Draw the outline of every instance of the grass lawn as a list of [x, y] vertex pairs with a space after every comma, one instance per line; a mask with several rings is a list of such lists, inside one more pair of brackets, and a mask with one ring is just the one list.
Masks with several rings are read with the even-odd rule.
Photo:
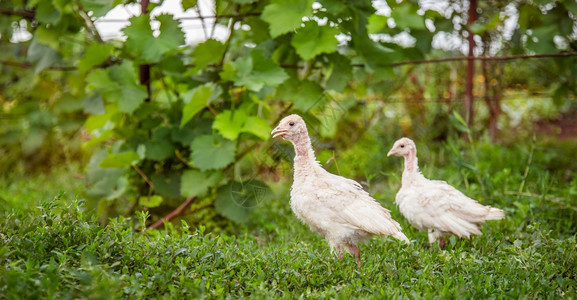
[[[533, 151], [532, 162], [528, 164], [529, 148], [480, 145], [478, 161], [469, 169], [449, 162], [442, 167], [422, 167], [425, 176], [445, 179], [481, 202], [505, 209], [508, 215], [505, 220], [488, 222], [483, 229], [484, 235], [465, 240], [450, 238], [445, 251], [429, 252], [426, 233], [418, 232], [407, 223], [392, 202], [400, 183], [401, 161], [391, 160], [391, 168], [370, 183], [371, 194], [391, 211], [413, 243], [408, 246], [393, 239], [376, 237], [361, 247], [363, 264], [359, 270], [350, 254], [339, 260], [330, 254], [328, 244], [298, 221], [290, 211], [288, 200], [289, 181], [275, 184], [276, 199], [258, 206], [249, 224], [237, 226], [237, 231], [226, 234], [209, 233], [201, 226], [170, 226], [165, 230], [140, 230], [147, 215], [112, 219], [106, 227], [99, 225], [96, 217], [83, 209], [83, 181], [73, 176], [79, 168], [62, 168], [49, 174], [30, 177], [11, 176], [0, 183], [0, 299], [37, 299], [194, 298], [198, 297], [221, 298], [378, 298], [388, 297], [431, 298], [577, 298], [577, 243], [575, 234], [577, 226], [577, 176], [571, 156], [559, 161], [564, 150], [539, 146]], [[420, 163], [434, 161], [433, 153], [423, 149]], [[340, 170], [348, 170], [343, 160]], [[559, 170], [558, 165], [568, 168]]]

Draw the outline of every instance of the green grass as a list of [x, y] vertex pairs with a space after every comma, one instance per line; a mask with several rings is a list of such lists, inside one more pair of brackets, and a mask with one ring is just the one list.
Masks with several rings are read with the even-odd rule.
[[[474, 150], [479, 158], [475, 161], [471, 152], [457, 146], [461, 150], [453, 153], [449, 144], [437, 149], [420, 148], [420, 162], [425, 175], [446, 180], [480, 201], [505, 209], [508, 214], [505, 220], [488, 222], [483, 230], [484, 235], [465, 240], [450, 238], [445, 251], [429, 252], [426, 234], [414, 230], [400, 214], [392, 202], [399, 185], [401, 162], [395, 159], [375, 161], [383, 169], [370, 181], [370, 190], [403, 226], [405, 233], [413, 242], [409, 247], [393, 239], [375, 238], [360, 247], [363, 255], [360, 270], [349, 254], [340, 260], [330, 254], [328, 244], [293, 217], [288, 204], [289, 177], [274, 185], [276, 199], [258, 206], [249, 225], [238, 226], [237, 233], [221, 234], [209, 233], [201, 227], [169, 226], [167, 230], [141, 230], [146, 216], [113, 219], [103, 228], [94, 216], [83, 209], [82, 181], [74, 177], [77, 168], [56, 170], [51, 174], [34, 177], [13, 176], [0, 182], [0, 197], [4, 205], [0, 209], [0, 299], [53, 299], [176, 298], [277, 298], [381, 298], [385, 297], [432, 298], [577, 298], [577, 215], [576, 207], [577, 174], [573, 158], [560, 155], [575, 144], [562, 146], [538, 145], [531, 152], [531, 145], [505, 147], [482, 144]], [[346, 167], [347, 161], [339, 161], [342, 174], [359, 179], [363, 176]], [[279, 168], [290, 173], [290, 167], [284, 162]]]

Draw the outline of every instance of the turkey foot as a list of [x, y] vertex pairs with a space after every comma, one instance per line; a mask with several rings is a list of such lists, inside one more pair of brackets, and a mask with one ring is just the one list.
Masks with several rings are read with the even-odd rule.
[[440, 237], [439, 240], [439, 246], [441, 250], [444, 250], [445, 248], [445, 239], [442, 237]]
[[360, 249], [355, 245], [347, 245], [349, 253], [355, 257], [357, 264], [357, 265], [359, 269], [361, 265], [360, 256]]

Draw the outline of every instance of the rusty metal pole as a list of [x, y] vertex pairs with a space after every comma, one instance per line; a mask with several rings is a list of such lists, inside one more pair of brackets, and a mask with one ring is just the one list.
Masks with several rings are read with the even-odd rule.
[[467, 25], [469, 51], [468, 52], [467, 68], [466, 81], [466, 88], [464, 102], [466, 114], [467, 121], [469, 126], [473, 125], [474, 115], [474, 109], [473, 105], [474, 99], [473, 94], [474, 84], [474, 80], [475, 62], [474, 53], [475, 43], [473, 34], [470, 29], [470, 26], [476, 21], [477, 17], [477, 0], [470, 0]]
[[[150, 72], [150, 65], [148, 64], [141, 64], [143, 65], [139, 65], [139, 80], [140, 84], [145, 86], [147, 90], [147, 97], [144, 101], [149, 102], [151, 98]], [[149, 0], [142, 0], [140, 4], [141, 4], [141, 14], [147, 14], [149, 13], [148, 8]]]

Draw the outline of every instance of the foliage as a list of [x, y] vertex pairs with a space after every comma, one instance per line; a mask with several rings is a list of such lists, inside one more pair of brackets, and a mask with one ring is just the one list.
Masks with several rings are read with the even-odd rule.
[[[103, 0], [87, 1], [40, 0], [31, 2], [13, 0], [0, 3], [4, 17], [0, 23], [1, 55], [1, 80], [2, 114], [23, 116], [17, 125], [0, 125], [3, 137], [0, 141], [16, 159], [34, 158], [36, 164], [47, 161], [46, 156], [58, 156], [62, 147], [67, 158], [87, 156], [87, 205], [105, 220], [107, 216], [132, 215], [136, 211], [149, 211], [153, 222], [179, 205], [185, 197], [194, 197], [198, 203], [212, 203], [221, 215], [238, 222], [246, 221], [253, 202], [268, 199], [246, 199], [245, 195], [269, 196], [272, 192], [259, 178], [258, 170], [268, 167], [260, 160], [256, 169], [241, 162], [266, 140], [275, 121], [290, 111], [298, 112], [317, 122], [337, 107], [348, 121], [335, 121], [325, 137], [334, 136], [334, 129], [352, 125], [366, 98], [383, 100], [395, 93], [405, 93], [401, 88], [413, 71], [410, 67], [393, 69], [391, 63], [425, 58], [431, 55], [434, 36], [447, 32], [463, 36], [467, 26], [462, 3], [449, 3], [449, 9], [440, 12], [438, 7], [423, 7], [413, 1], [386, 1], [391, 13], [378, 12], [369, 0], [349, 2], [333, 1], [214, 1], [214, 12], [220, 16], [214, 26], [226, 25], [229, 31], [224, 42], [212, 37], [196, 45], [186, 45], [180, 21], [170, 14], [133, 16], [122, 30], [127, 40], [103, 40], [93, 23], [123, 2]], [[575, 48], [571, 30], [575, 7], [569, 0], [551, 6], [534, 3], [512, 3], [519, 11], [519, 26], [510, 42], [514, 51], [539, 53], [565, 51]], [[561, 103], [575, 92], [575, 69], [560, 63], [558, 72], [566, 76], [553, 87], [555, 100]], [[478, 34], [501, 28], [504, 21], [499, 12], [480, 5], [487, 15], [469, 28]], [[415, 40], [414, 44], [402, 46], [390, 40], [403, 35]], [[183, 9], [197, 8], [197, 1], [182, 1]], [[77, 144], [67, 142], [83, 138], [81, 154]], [[149, 4], [143, 11], [154, 11], [156, 4]], [[23, 32], [30, 34], [29, 40], [18, 37]], [[351, 144], [351, 140], [339, 140], [339, 144]], [[555, 36], [562, 41], [559, 46], [553, 41]], [[506, 10], [507, 5], [496, 5], [500, 9]], [[447, 117], [447, 110], [438, 114]]]
[[[53, 298], [111, 298], [254, 297], [290, 298], [439, 297], [448, 298], [491, 297], [538, 298], [577, 297], [577, 257], [575, 253], [577, 225], [577, 205], [575, 201], [577, 166], [570, 156], [561, 155], [575, 149], [574, 141], [561, 146], [548, 144], [496, 146], [486, 142], [470, 145], [455, 140], [441, 145], [423, 143], [417, 139], [421, 168], [426, 176], [445, 180], [484, 203], [503, 208], [508, 213], [505, 220], [488, 222], [483, 229], [484, 234], [469, 240], [449, 239], [446, 251], [429, 252], [426, 234], [412, 228], [393, 204], [393, 196], [400, 184], [401, 160], [393, 158], [383, 159], [382, 176], [373, 178], [370, 190], [383, 205], [392, 209], [393, 216], [413, 242], [409, 247], [392, 239], [374, 238], [363, 247], [362, 267], [358, 269], [352, 257], [347, 255], [341, 260], [330, 254], [328, 245], [290, 213], [286, 184], [276, 190], [280, 195], [256, 206], [253, 219], [237, 228], [234, 236], [210, 233], [202, 227], [192, 230], [185, 221], [178, 230], [169, 223], [166, 231], [144, 230], [148, 213], [140, 213], [133, 217], [112, 219], [107, 226], [101, 226], [92, 214], [87, 214], [82, 197], [54, 191], [59, 187], [77, 191], [69, 181], [75, 170], [56, 170], [51, 176], [59, 180], [48, 185], [44, 191], [28, 188], [46, 179], [13, 178], [11, 187], [0, 185], [6, 204], [1, 206], [0, 239], [0, 298], [36, 299]], [[349, 162], [340, 157], [339, 168], [346, 176], [357, 177], [356, 168], [345, 167]], [[391, 146], [392, 141], [379, 141], [379, 147]], [[18, 206], [18, 200], [25, 200], [30, 205]], [[571, 180], [566, 178], [566, 169], [573, 173]], [[278, 167], [288, 168], [288, 161]]]

